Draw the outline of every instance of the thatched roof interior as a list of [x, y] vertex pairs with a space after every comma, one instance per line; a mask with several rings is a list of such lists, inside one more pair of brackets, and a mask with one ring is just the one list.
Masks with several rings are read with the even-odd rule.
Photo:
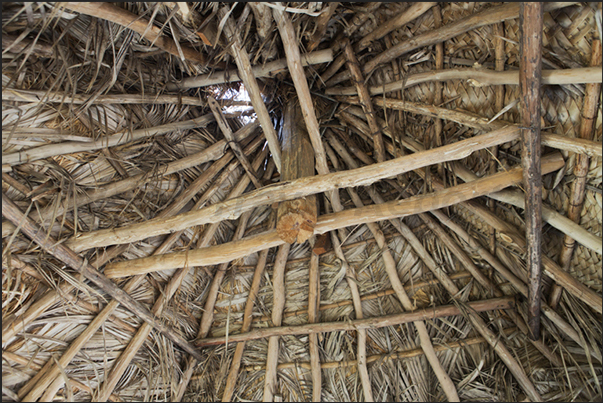
[[[602, 214], [601, 3], [543, 3], [541, 51], [536, 56], [543, 72], [527, 79], [537, 80], [541, 155], [532, 156], [542, 167], [540, 248], [542, 263], [540, 330], [534, 341], [531, 286], [532, 218], [525, 210], [526, 191], [536, 184], [522, 180], [526, 93], [522, 84], [525, 33], [537, 20], [519, 18], [527, 11], [517, 3], [327, 3], [264, 3], [170, 2], [80, 3], [2, 2], [2, 320], [2, 401], [259, 401], [446, 401], [600, 401], [602, 397]], [[284, 207], [295, 204], [318, 209], [306, 241], [286, 243], [281, 229]], [[294, 152], [288, 137], [304, 131], [307, 161]], [[294, 176], [309, 167], [310, 178]]]

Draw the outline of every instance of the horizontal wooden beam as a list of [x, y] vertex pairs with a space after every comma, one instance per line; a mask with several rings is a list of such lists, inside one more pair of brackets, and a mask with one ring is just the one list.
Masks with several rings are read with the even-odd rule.
[[[244, 333], [228, 335], [228, 342], [240, 342], [261, 339], [274, 336], [298, 335], [342, 331], [352, 331], [364, 329], [373, 329], [413, 322], [427, 320], [431, 320], [442, 317], [462, 315], [464, 311], [455, 305], [446, 305], [425, 309], [419, 309], [412, 312], [353, 320], [332, 322], [315, 323], [303, 325], [274, 327], [259, 329]], [[465, 307], [474, 312], [511, 309], [515, 307], [514, 297], [503, 297], [479, 301], [467, 302]], [[195, 345], [200, 348], [225, 344], [227, 337], [215, 337], [198, 340]]]
[[[470, 85], [477, 87], [496, 85], [519, 85], [519, 70], [497, 71], [481, 68], [470, 68], [468, 69], [457, 69], [437, 70], [409, 75], [406, 79], [369, 87], [369, 94], [373, 96], [405, 89], [426, 82], [456, 80], [467, 80]], [[603, 79], [603, 69], [599, 67], [580, 68], [559, 70], [543, 70], [541, 84], [546, 85], [560, 85], [594, 83], [601, 83]], [[325, 94], [330, 96], [341, 95], [357, 95], [357, 90], [355, 86], [348, 87], [333, 87], [325, 90]]]
[[[421, 34], [402, 41], [398, 44], [387, 49], [363, 65], [363, 74], [370, 74], [377, 66], [388, 62], [414, 50], [442, 42], [464, 33], [480, 27], [519, 17], [519, 3], [508, 3], [502, 5], [489, 8], [461, 19], [455, 21], [436, 29], [429, 30]], [[562, 8], [575, 4], [577, 2], [550, 2], [544, 4], [544, 8], [545, 12], [551, 11]], [[333, 86], [350, 78], [352, 76], [347, 72], [343, 72], [333, 78], [326, 83], [328, 87]]]
[[[384, 107], [451, 121], [477, 129], [490, 131], [510, 126], [516, 126], [513, 123], [504, 121], [496, 120], [492, 121], [476, 114], [457, 109], [454, 110], [425, 104], [389, 98], [378, 97], [374, 97], [373, 101], [376, 106]], [[603, 150], [601, 146], [601, 142], [578, 138], [571, 138], [548, 132], [541, 132], [541, 140], [543, 145], [562, 150], [578, 153], [582, 153], [591, 156], [603, 157]], [[342, 100], [351, 104], [360, 105], [358, 97], [349, 97]], [[389, 133], [384, 130], [385, 135]]]
[[[237, 70], [227, 70], [229, 71], [216, 72], [206, 75], [186, 78], [179, 82], [175, 83], [171, 83], [166, 86], [169, 91], [182, 90], [238, 81], [242, 80], [239, 76]], [[252, 67], [252, 72], [256, 78], [263, 77], [274, 77], [276, 74], [287, 70], [287, 59], [280, 59], [265, 64]], [[333, 52], [331, 48], [301, 55], [302, 67], [331, 62], [333, 59]]]
[[[512, 185], [520, 183], [522, 179], [522, 167], [516, 167], [505, 172], [498, 173], [478, 180], [430, 193], [395, 201], [332, 213], [320, 216], [315, 227], [315, 233], [320, 234], [346, 227], [425, 212], [444, 207], [500, 190]], [[205, 266], [227, 262], [270, 247], [275, 247], [284, 243], [275, 231], [268, 231], [236, 242], [232, 242], [210, 247], [143, 258], [114, 263], [107, 265], [104, 272], [108, 278], [122, 277], [187, 266]], [[559, 152], [542, 158], [542, 173], [548, 173], [559, 169], [565, 164]]]
[[163, 134], [179, 130], [186, 130], [201, 127], [206, 127], [210, 122], [214, 121], [214, 117], [211, 113], [195, 119], [179, 122], [171, 123], [151, 128], [139, 129], [132, 131], [128, 130], [124, 130], [97, 140], [88, 142], [80, 142], [70, 141], [30, 148], [26, 150], [16, 152], [2, 155], [2, 164], [11, 166], [34, 161], [54, 156], [86, 151], [93, 151], [107, 147], [111, 147], [136, 141], [141, 139]]
[[391, 177], [439, 162], [458, 160], [466, 157], [475, 151], [516, 140], [519, 136], [519, 128], [511, 127], [494, 131], [440, 147], [357, 169], [304, 178], [272, 185], [247, 193], [235, 199], [229, 200], [206, 207], [197, 211], [178, 215], [168, 219], [156, 219], [125, 227], [101, 230], [84, 233], [67, 241], [67, 245], [77, 251], [114, 244], [130, 243], [153, 236], [172, 232], [207, 223], [213, 223], [228, 219], [236, 219], [243, 212], [259, 206], [319, 193], [339, 188], [368, 185], [382, 179]]

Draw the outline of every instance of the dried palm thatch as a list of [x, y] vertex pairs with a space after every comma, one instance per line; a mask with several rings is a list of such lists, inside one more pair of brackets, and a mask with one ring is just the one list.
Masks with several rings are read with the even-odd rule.
[[[542, 3], [542, 18], [524, 18], [530, 7], [514, 3], [189, 3], [185, 2], [87, 3], [2, 2], [2, 319], [2, 401], [260, 401], [527, 401], [602, 400], [602, 214], [601, 3]], [[315, 235], [303, 243], [287, 244], [276, 229], [282, 214], [276, 202], [287, 201], [290, 217], [305, 217], [303, 207], [316, 202], [317, 218], [303, 226]], [[525, 47], [530, 28], [542, 46]], [[537, 179], [523, 179], [522, 172], [540, 167]], [[538, 90], [536, 100], [526, 98], [529, 83]], [[316, 166], [314, 177], [300, 177], [306, 168]], [[521, 155], [530, 144], [543, 152]], [[284, 110], [297, 110], [295, 126]]]

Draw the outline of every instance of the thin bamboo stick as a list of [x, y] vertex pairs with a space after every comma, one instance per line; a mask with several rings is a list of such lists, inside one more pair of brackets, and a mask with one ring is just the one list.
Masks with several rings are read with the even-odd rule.
[[[373, 363], [382, 362], [390, 360], [403, 360], [423, 355], [424, 351], [420, 348], [407, 349], [386, 354], [373, 355], [367, 357], [367, 363]], [[447, 351], [468, 346], [485, 343], [487, 341], [482, 337], [478, 336], [462, 340], [447, 342], [441, 345], [436, 345], [433, 349], [437, 352]], [[320, 365], [320, 369], [332, 369], [352, 367], [358, 365], [356, 360], [324, 362]], [[311, 369], [311, 363], [305, 362], [291, 362], [279, 364], [278, 369], [290, 369], [294, 368]], [[244, 367], [244, 371], [250, 372], [263, 370], [265, 366], [255, 365]], [[503, 332], [507, 337], [517, 331], [517, 328], [510, 327], [503, 330]]]
[[[504, 37], [504, 23], [501, 22], [494, 25], [494, 34], [498, 36], [495, 39], [495, 71], [504, 71], [505, 67], [505, 44], [503, 39]], [[504, 107], [505, 85], [497, 85], [495, 89], [495, 110], [501, 112]], [[493, 175], [497, 170], [498, 146], [494, 146], [490, 151], [491, 151], [489, 172]], [[496, 230], [491, 227], [490, 234], [490, 252], [495, 255], [496, 245]], [[488, 199], [488, 207], [494, 212], [496, 211], [496, 201], [493, 199]]]
[[[229, 51], [234, 58], [241, 78], [248, 93], [257, 116], [263, 130], [278, 171], [281, 172], [281, 151], [277, 135], [270, 117], [263, 100], [261, 94], [256, 78], [254, 75], [248, 55], [242, 43], [231, 16], [228, 16], [224, 27], [224, 31], [230, 44]], [[219, 19], [225, 18], [227, 14], [226, 5], [218, 11]]]
[[[339, 237], [334, 230], [331, 234], [331, 240], [336, 256], [340, 259], [345, 270], [345, 277], [351, 292], [356, 320], [363, 320], [363, 314], [360, 294], [358, 288], [356, 274], [354, 269], [350, 267], [341, 248], [341, 244]], [[368, 370], [366, 362], [366, 341], [367, 337], [365, 329], [357, 328], [357, 366], [361, 381], [365, 401], [370, 402], [374, 401], [370, 379], [368, 374]], [[342, 210], [340, 203], [333, 206], [334, 210]]]
[[92, 151], [107, 147], [112, 147], [140, 140], [144, 138], [167, 133], [178, 130], [185, 130], [200, 127], [205, 127], [214, 120], [213, 115], [209, 114], [195, 119], [179, 122], [166, 124], [152, 128], [144, 129], [140, 129], [132, 131], [126, 130], [95, 140], [87, 142], [64, 142], [53, 144], [29, 148], [29, 149], [2, 155], [2, 164], [12, 166], [55, 156], [85, 151]]
[[[490, 8], [451, 23], [444, 26], [439, 29], [431, 30], [401, 42], [397, 45], [387, 49], [366, 63], [363, 68], [364, 75], [371, 73], [378, 66], [391, 60], [399, 57], [413, 50], [444, 41], [461, 34], [480, 27], [519, 17], [519, 4], [515, 3], [510, 3], [499, 6]], [[549, 2], [544, 7], [544, 11], [547, 12], [566, 7], [575, 4], [575, 2]], [[344, 72], [334, 77], [327, 82], [327, 86], [331, 87], [350, 78], [352, 76]]]
[[288, 68], [297, 93], [304, 118], [306, 124], [306, 128], [315, 153], [316, 169], [321, 176], [329, 173], [324, 148], [321, 141], [318, 122], [316, 117], [306, 76], [302, 66], [300, 51], [295, 30], [288, 16], [280, 9], [272, 8], [273, 17], [276, 22], [286, 55]]
[[[108, 95], [100, 95], [95, 99], [93, 104], [97, 105], [120, 104], [166, 104], [191, 105], [205, 107], [207, 103], [196, 97], [175, 95], [159, 94], [110, 94]], [[5, 88], [2, 92], [2, 100], [16, 102], [42, 103], [84, 104], [90, 101], [90, 96], [77, 94], [74, 95], [65, 93], [42, 91]]]
[[511, 141], [518, 138], [519, 130], [513, 127], [493, 131], [485, 134], [444, 146], [353, 170], [297, 179], [286, 183], [267, 186], [244, 195], [238, 198], [215, 204], [197, 211], [179, 215], [166, 220], [150, 220], [144, 223], [107, 230], [94, 231], [82, 234], [77, 238], [68, 240], [66, 244], [78, 252], [85, 249], [113, 244], [129, 243], [149, 237], [183, 229], [196, 225], [237, 218], [242, 212], [258, 206], [279, 201], [288, 200], [339, 188], [364, 185], [432, 164], [435, 161], [450, 161], [464, 158], [474, 151]]
[[[392, 326], [421, 320], [425, 321], [447, 316], [454, 316], [462, 314], [460, 309], [455, 305], [446, 305], [397, 314], [352, 320], [345, 322], [341, 321], [335, 322], [325, 322], [293, 326], [284, 326], [258, 329], [247, 332], [228, 336], [228, 342], [237, 342], [255, 340], [273, 336], [300, 335], [306, 334], [367, 329], [374, 329], [388, 326]], [[505, 309], [513, 309], [515, 300], [511, 297], [504, 297], [478, 301], [472, 301], [467, 303], [468, 308], [477, 312]], [[195, 344], [199, 348], [217, 345], [223, 345], [226, 341], [225, 337], [199, 339]]]
[[[222, 72], [215, 72], [209, 75], [184, 78], [182, 81], [168, 84], [167, 87], [168, 91], [182, 90], [232, 82], [241, 81], [241, 78], [236, 70], [229, 70]], [[252, 73], [256, 78], [263, 77], [272, 77], [281, 72], [287, 70], [287, 63], [286, 59], [281, 59], [264, 64], [252, 67]], [[302, 67], [331, 62], [333, 59], [333, 50], [330, 48], [302, 55]]]
[[124, 306], [161, 332], [161, 333], [195, 357], [201, 357], [200, 353], [178, 334], [155, 318], [149, 310], [117, 286], [74, 252], [65, 246], [45, 234], [43, 230], [24, 215], [16, 205], [3, 193], [2, 198], [2, 214], [15, 225], [21, 225], [21, 231], [29, 237], [46, 251], [80, 273]]
[[[587, 175], [589, 170], [590, 161], [588, 156], [578, 153], [574, 167], [574, 171], [575, 179], [572, 183], [570, 192], [571, 194], [567, 214], [567, 218], [579, 224], [586, 190]], [[580, 128], [580, 138], [592, 140], [595, 132], [595, 121], [599, 110], [598, 106], [601, 88], [601, 84], [587, 84], [584, 99], [582, 110]], [[569, 270], [572, 257], [575, 247], [575, 239], [566, 234], [559, 256], [559, 264], [565, 271]], [[591, 66], [601, 65], [602, 59], [601, 40], [593, 40], [592, 45], [591, 62]], [[552, 307], [556, 307], [562, 295], [562, 288], [555, 284], [552, 289], [549, 296], [549, 302]]]
[[[251, 328], [253, 320], [252, 315], [254, 305], [258, 294], [266, 263], [269, 249], [264, 249], [259, 255], [258, 260], [252, 281], [245, 307], [243, 319], [243, 323], [241, 327], [241, 332], [248, 332]], [[222, 402], [229, 402], [232, 397], [236, 383], [245, 346], [245, 342], [240, 342], [236, 346], [223, 394], [222, 398]]]
[[[373, 205], [320, 216], [315, 229], [315, 233], [320, 234], [340, 228], [414, 214], [444, 207], [500, 190], [521, 181], [522, 171], [519, 166], [506, 172], [502, 172], [477, 181], [460, 185], [436, 192], [407, 199], [385, 203], [377, 206]], [[281, 245], [282, 241], [274, 231], [268, 231], [236, 242], [198, 250], [174, 253], [120, 262], [106, 266], [105, 273], [109, 278], [119, 277], [173, 268], [182, 267], [187, 264], [198, 265], [208, 265], [221, 263], [230, 260], [267, 248]], [[562, 167], [564, 163], [562, 157], [556, 153], [542, 158], [542, 173], [554, 171]]]

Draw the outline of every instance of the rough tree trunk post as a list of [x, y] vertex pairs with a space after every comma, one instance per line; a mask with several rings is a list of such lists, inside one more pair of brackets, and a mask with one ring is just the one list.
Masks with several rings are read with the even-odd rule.
[[521, 33], [520, 50], [520, 77], [522, 129], [521, 128], [522, 150], [522, 164], [524, 168], [525, 204], [525, 216], [527, 251], [526, 262], [528, 266], [529, 283], [528, 288], [528, 323], [531, 333], [530, 337], [535, 340], [540, 338], [540, 314], [542, 273], [541, 268], [541, 253], [542, 219], [541, 211], [542, 197], [542, 182], [540, 164], [541, 145], [540, 132], [540, 91], [543, 15], [542, 3], [521, 2], [520, 7], [520, 29]]
[[[314, 175], [314, 151], [308, 135], [300, 109], [296, 99], [291, 99], [285, 107], [282, 135], [282, 162], [281, 181], [286, 181]], [[317, 217], [317, 202], [316, 195], [311, 195], [300, 198], [281, 202], [278, 207], [277, 214], [277, 224], [276, 229], [280, 238], [290, 244], [297, 242], [301, 244], [313, 235]]]
[[[588, 155], [582, 154], [577, 154], [574, 169], [574, 174], [576, 178], [572, 183], [570, 200], [567, 213], [567, 218], [579, 224], [585, 195], [587, 181], [586, 177], [589, 170], [590, 160]], [[597, 117], [598, 109], [598, 102], [601, 88], [601, 84], [592, 83], [586, 84], [586, 88], [582, 110], [580, 129], [579, 136], [584, 139], [592, 140], [595, 130], [595, 121]], [[575, 247], [575, 239], [566, 234], [559, 258], [559, 264], [564, 270], [568, 271], [570, 266], [571, 260]], [[601, 43], [599, 40], [593, 40], [592, 45], [591, 64], [592, 68], [601, 65], [602, 60]], [[555, 309], [562, 295], [562, 289], [559, 285], [554, 284], [549, 297], [549, 305]]]

